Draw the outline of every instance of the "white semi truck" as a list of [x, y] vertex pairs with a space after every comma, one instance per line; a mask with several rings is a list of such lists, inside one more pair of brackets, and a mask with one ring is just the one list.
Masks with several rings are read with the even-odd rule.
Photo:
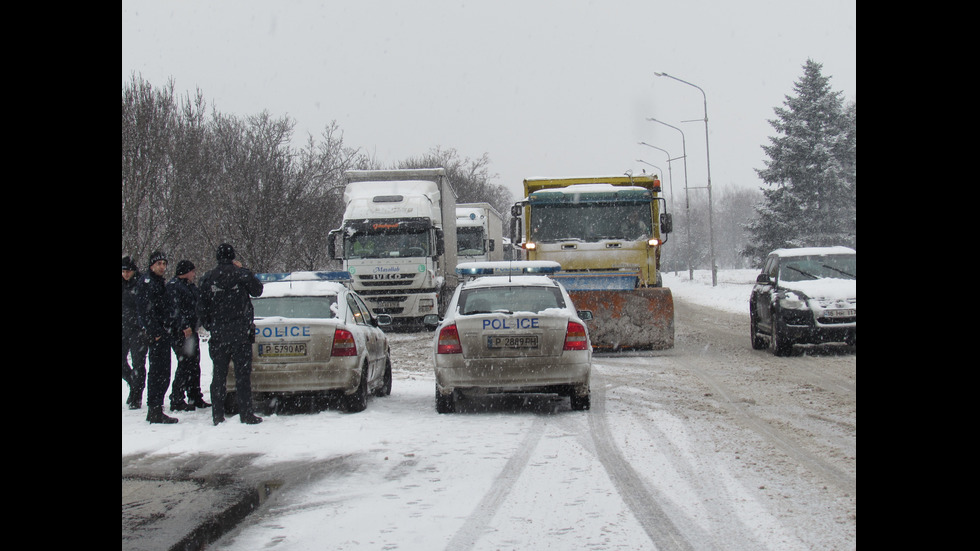
[[390, 314], [396, 324], [420, 324], [424, 316], [432, 314], [442, 315], [457, 284], [456, 196], [443, 168], [426, 169], [372, 170], [353, 170], [345, 173], [346, 187], [344, 193], [345, 211], [341, 227], [330, 232], [329, 256], [342, 260], [344, 269], [351, 274], [351, 284], [376, 314]]
[[456, 224], [458, 255], [457, 262], [496, 261], [504, 259], [503, 251], [502, 216], [488, 203], [458, 203], [456, 207]]

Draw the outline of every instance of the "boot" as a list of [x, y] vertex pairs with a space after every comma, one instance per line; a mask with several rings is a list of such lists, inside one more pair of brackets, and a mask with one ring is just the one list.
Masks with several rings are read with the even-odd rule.
[[251, 425], [262, 423], [263, 419], [251, 413], [246, 414], [241, 414], [240, 419], [241, 423], [246, 424], [253, 424]]
[[162, 406], [148, 407], [147, 421], [152, 424], [170, 424], [177, 423], [178, 419], [164, 415]]
[[175, 400], [172, 399], [170, 405], [170, 410], [174, 412], [181, 411], [194, 411], [196, 407], [192, 404], [187, 404], [183, 399], [179, 399]]
[[136, 410], [141, 409], [142, 395], [142, 389], [131, 389], [131, 390], [127, 399], [128, 408], [131, 410]]
[[202, 409], [207, 408], [211, 406], [211, 404], [205, 401], [202, 396], [198, 396], [191, 401], [188, 405], [194, 408]]

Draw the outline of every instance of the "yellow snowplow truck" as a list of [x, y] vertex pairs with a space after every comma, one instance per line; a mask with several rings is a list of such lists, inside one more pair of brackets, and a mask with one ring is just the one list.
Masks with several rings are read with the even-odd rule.
[[667, 213], [659, 179], [652, 175], [626, 176], [524, 180], [525, 197], [512, 207], [512, 241], [525, 248], [527, 260], [545, 260], [558, 262], [563, 269], [552, 276], [564, 285], [578, 309], [593, 311], [593, 320], [588, 322], [593, 348], [600, 350], [642, 349], [670, 349], [674, 343], [674, 310], [670, 289], [662, 287], [660, 272], [660, 249], [672, 227], [671, 215]]

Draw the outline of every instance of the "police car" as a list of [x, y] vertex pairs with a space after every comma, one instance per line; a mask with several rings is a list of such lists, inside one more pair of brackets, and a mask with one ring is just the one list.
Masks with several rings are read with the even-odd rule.
[[436, 385], [436, 408], [439, 413], [454, 413], [456, 401], [468, 395], [506, 393], [551, 393], [569, 397], [572, 410], [584, 410], [590, 407], [591, 346], [585, 321], [593, 318], [590, 311], [577, 312], [566, 290], [547, 275], [560, 270], [559, 263], [540, 261], [506, 262], [508, 261], [460, 263], [456, 270], [465, 281], [456, 288], [443, 320], [436, 327], [433, 345]]
[[[293, 272], [278, 274], [256, 274], [264, 284], [263, 295], [253, 298], [255, 333], [251, 382], [254, 401], [261, 402], [277, 397], [302, 395], [335, 396], [340, 399], [341, 407], [350, 413], [365, 410], [369, 392], [381, 397], [391, 393], [392, 380], [389, 342], [382, 328], [391, 324], [391, 316], [384, 314], [374, 316], [361, 297], [344, 285], [351, 278], [347, 272]], [[231, 398], [228, 403], [235, 404], [233, 370], [229, 370], [227, 387]]]

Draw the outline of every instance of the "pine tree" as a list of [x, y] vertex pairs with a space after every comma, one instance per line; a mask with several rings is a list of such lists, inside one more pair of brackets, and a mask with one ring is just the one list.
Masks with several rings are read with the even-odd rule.
[[839, 245], [856, 246], [856, 103], [844, 107], [841, 92], [831, 91], [828, 78], [821, 74], [822, 65], [807, 59], [802, 77], [794, 86], [796, 97], [786, 96], [785, 108], [774, 108], [777, 118], [769, 121], [780, 136], [770, 137], [771, 144], [762, 146], [768, 157], [765, 169], [756, 170], [769, 189], [763, 188], [764, 201], [756, 212], [756, 219], [746, 226], [754, 240], [742, 253], [760, 262], [769, 251], [782, 247], [821, 246]]

